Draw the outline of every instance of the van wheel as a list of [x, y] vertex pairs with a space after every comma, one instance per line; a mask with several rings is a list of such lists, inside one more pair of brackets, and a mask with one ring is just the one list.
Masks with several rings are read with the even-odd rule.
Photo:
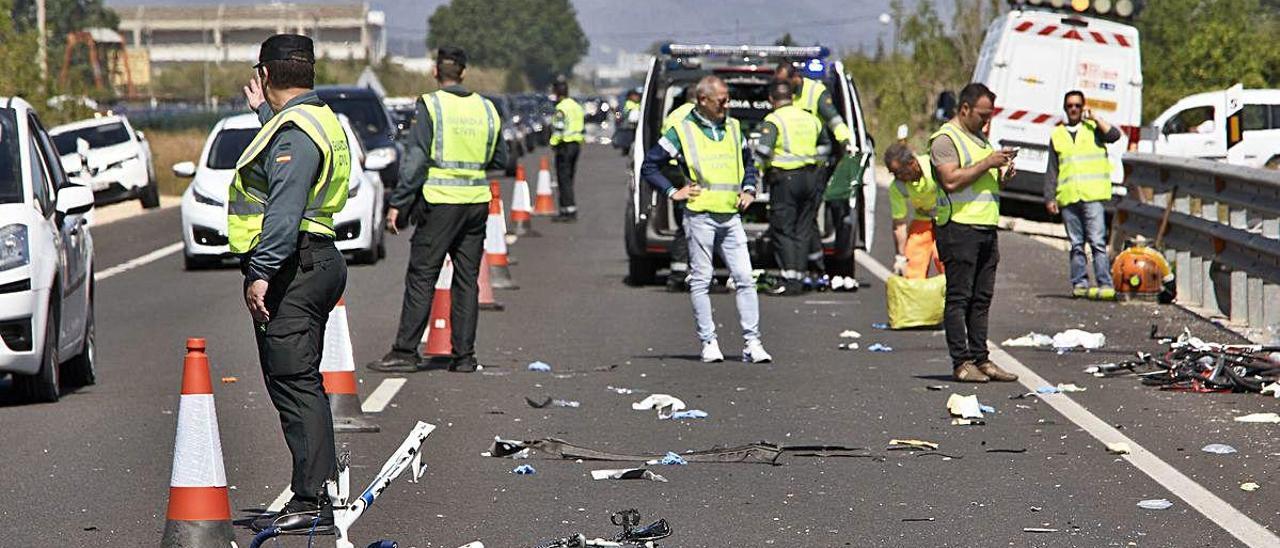
[[144, 209], [152, 209], [160, 206], [160, 201], [158, 187], [155, 180], [151, 178], [146, 186], [141, 193], [140, 200], [141, 204]]
[[40, 370], [34, 375], [14, 375], [14, 386], [26, 401], [35, 403], [56, 402], [61, 395], [60, 388], [58, 349], [58, 342], [57, 338], [59, 320], [55, 310], [51, 307], [49, 319], [47, 323]]
[[657, 261], [648, 257], [638, 257], [634, 256], [629, 258], [628, 269], [628, 275], [626, 281], [627, 285], [638, 287], [656, 283], [657, 273], [658, 268]]
[[66, 365], [65, 377], [71, 386], [89, 386], [96, 383], [96, 341], [94, 315], [94, 306], [91, 293], [90, 301], [87, 313], [83, 345], [80, 354], [71, 359]]

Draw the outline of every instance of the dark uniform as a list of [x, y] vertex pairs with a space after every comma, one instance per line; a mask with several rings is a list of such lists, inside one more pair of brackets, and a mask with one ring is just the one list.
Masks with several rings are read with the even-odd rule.
[[[765, 181], [770, 191], [770, 228], [776, 260], [785, 283], [781, 293], [796, 294], [801, 290], [801, 283], [814, 240], [820, 243], [816, 218], [823, 192], [817, 170], [830, 151], [830, 139], [813, 116], [791, 103], [774, 110], [765, 118], [755, 150], [758, 156], [768, 164]], [[821, 259], [821, 247], [817, 259]]]

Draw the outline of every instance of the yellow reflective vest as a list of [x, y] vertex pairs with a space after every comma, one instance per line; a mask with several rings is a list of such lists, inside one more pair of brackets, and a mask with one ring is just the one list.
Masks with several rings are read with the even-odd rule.
[[840, 117], [833, 118], [830, 122], [822, 118], [819, 102], [823, 94], [827, 92], [826, 85], [818, 80], [803, 78], [801, 88], [793, 95], [793, 103], [811, 114], [823, 125], [830, 129], [834, 138], [837, 142], [846, 143], [851, 140], [851, 133], [848, 127]]
[[726, 117], [723, 137], [719, 140], [713, 140], [692, 120], [683, 120], [678, 127], [681, 153], [685, 161], [689, 182], [698, 184], [702, 189], [700, 195], [689, 200], [686, 208], [693, 212], [736, 213], [738, 198], [745, 173], [742, 136], [739, 121], [730, 117]]
[[927, 169], [930, 161], [928, 155], [921, 155], [916, 158], [922, 168], [922, 175], [919, 180], [906, 182], [895, 179], [889, 188], [891, 213], [892, 219], [900, 221], [931, 220], [934, 216], [938, 201], [940, 190], [934, 179], [931, 169]]
[[817, 118], [792, 103], [770, 113], [765, 117], [764, 122], [773, 124], [778, 132], [769, 162], [769, 167], [774, 169], [791, 170], [817, 164], [819, 160], [817, 142], [823, 128]]
[[[970, 185], [957, 192], [948, 192], [940, 186], [935, 221], [938, 225], [944, 225], [951, 221], [963, 224], [995, 226], [999, 221], [999, 170], [994, 168], [989, 170]], [[994, 151], [989, 142], [982, 142], [970, 137], [965, 131], [949, 121], [930, 136], [930, 145], [939, 137], [945, 135], [949, 137], [958, 151], [962, 168], [971, 166], [990, 156]]]
[[440, 90], [422, 96], [433, 123], [432, 147], [429, 152], [431, 160], [422, 189], [425, 200], [433, 204], [464, 204], [487, 203], [491, 200], [490, 188], [486, 178], [485, 168], [492, 159], [501, 134], [501, 120], [494, 105], [478, 93], [462, 96]]
[[1098, 144], [1096, 136], [1098, 129], [1095, 121], [1084, 121], [1079, 125], [1074, 139], [1065, 126], [1059, 125], [1051, 133], [1051, 145], [1057, 154], [1058, 162], [1058, 176], [1055, 199], [1060, 207], [1083, 201], [1106, 201], [1112, 198], [1111, 168], [1106, 149]]
[[236, 162], [235, 175], [228, 192], [228, 243], [231, 252], [239, 254], [247, 253], [257, 246], [260, 240], [268, 193], [268, 181], [247, 177], [250, 166], [267, 148], [272, 138], [286, 124], [291, 123], [303, 131], [316, 145], [322, 156], [322, 165], [316, 180], [312, 186], [299, 231], [334, 237], [333, 216], [345, 206], [351, 169], [351, 156], [346, 134], [338, 118], [329, 107], [301, 104], [288, 108], [277, 114], [262, 127]]
[[582, 106], [571, 98], [565, 97], [556, 104], [556, 116], [560, 125], [554, 128], [550, 140], [550, 145], [555, 146], [562, 143], [585, 142], [585, 113]]

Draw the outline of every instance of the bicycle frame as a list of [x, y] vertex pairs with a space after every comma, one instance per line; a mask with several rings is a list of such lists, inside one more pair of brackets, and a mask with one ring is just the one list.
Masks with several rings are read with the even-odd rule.
[[349, 501], [350, 488], [349, 465], [346, 461], [340, 463], [337, 482], [330, 482], [328, 486], [329, 495], [334, 502], [334, 518], [337, 548], [355, 548], [351, 542], [348, 531], [354, 523], [374, 502], [385, 489], [408, 468], [412, 467], [411, 482], [416, 484], [425, 471], [421, 456], [421, 447], [430, 433], [436, 428], [434, 425], [419, 421], [398, 449], [394, 452], [368, 486], [354, 499]]

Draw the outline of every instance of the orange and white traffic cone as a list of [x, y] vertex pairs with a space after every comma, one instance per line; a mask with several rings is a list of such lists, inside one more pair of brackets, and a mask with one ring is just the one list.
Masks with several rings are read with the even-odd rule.
[[511, 211], [512, 231], [517, 236], [526, 236], [537, 237], [541, 235], [533, 230], [531, 225], [533, 210], [529, 186], [525, 176], [525, 171], [523, 165], [518, 165], [513, 190], [513, 196], [511, 204]]
[[189, 338], [187, 342], [187, 351], [184, 364], [166, 522], [161, 546], [165, 548], [198, 548], [235, 546], [231, 520], [231, 512], [210, 373], [204, 338]]
[[361, 409], [358, 393], [353, 351], [345, 300], [341, 299], [330, 313], [327, 322], [321, 363], [319, 369], [323, 377], [323, 386], [329, 401], [335, 432], [379, 432], [381, 427], [367, 419]]
[[[518, 285], [513, 280], [510, 272], [504, 224], [501, 212], [500, 199], [491, 200], [484, 244], [484, 259], [488, 261], [489, 273], [489, 279], [494, 289], [518, 289]], [[494, 196], [498, 198], [497, 189], [498, 184], [495, 180], [491, 185], [491, 191], [495, 192]]]
[[421, 354], [428, 356], [452, 356], [451, 334], [452, 330], [451, 311], [451, 290], [453, 274], [453, 265], [450, 257], [446, 256], [436, 284], [427, 326], [423, 336]]
[[548, 157], [544, 156], [541, 159], [536, 185], [536, 197], [533, 214], [541, 216], [552, 216], [558, 214], [558, 210], [554, 200], [552, 188]]
[[478, 307], [482, 310], [491, 310], [500, 311], [505, 310], [505, 306], [496, 300], [490, 278], [488, 258], [486, 253], [482, 258], [479, 268], [478, 281]]

